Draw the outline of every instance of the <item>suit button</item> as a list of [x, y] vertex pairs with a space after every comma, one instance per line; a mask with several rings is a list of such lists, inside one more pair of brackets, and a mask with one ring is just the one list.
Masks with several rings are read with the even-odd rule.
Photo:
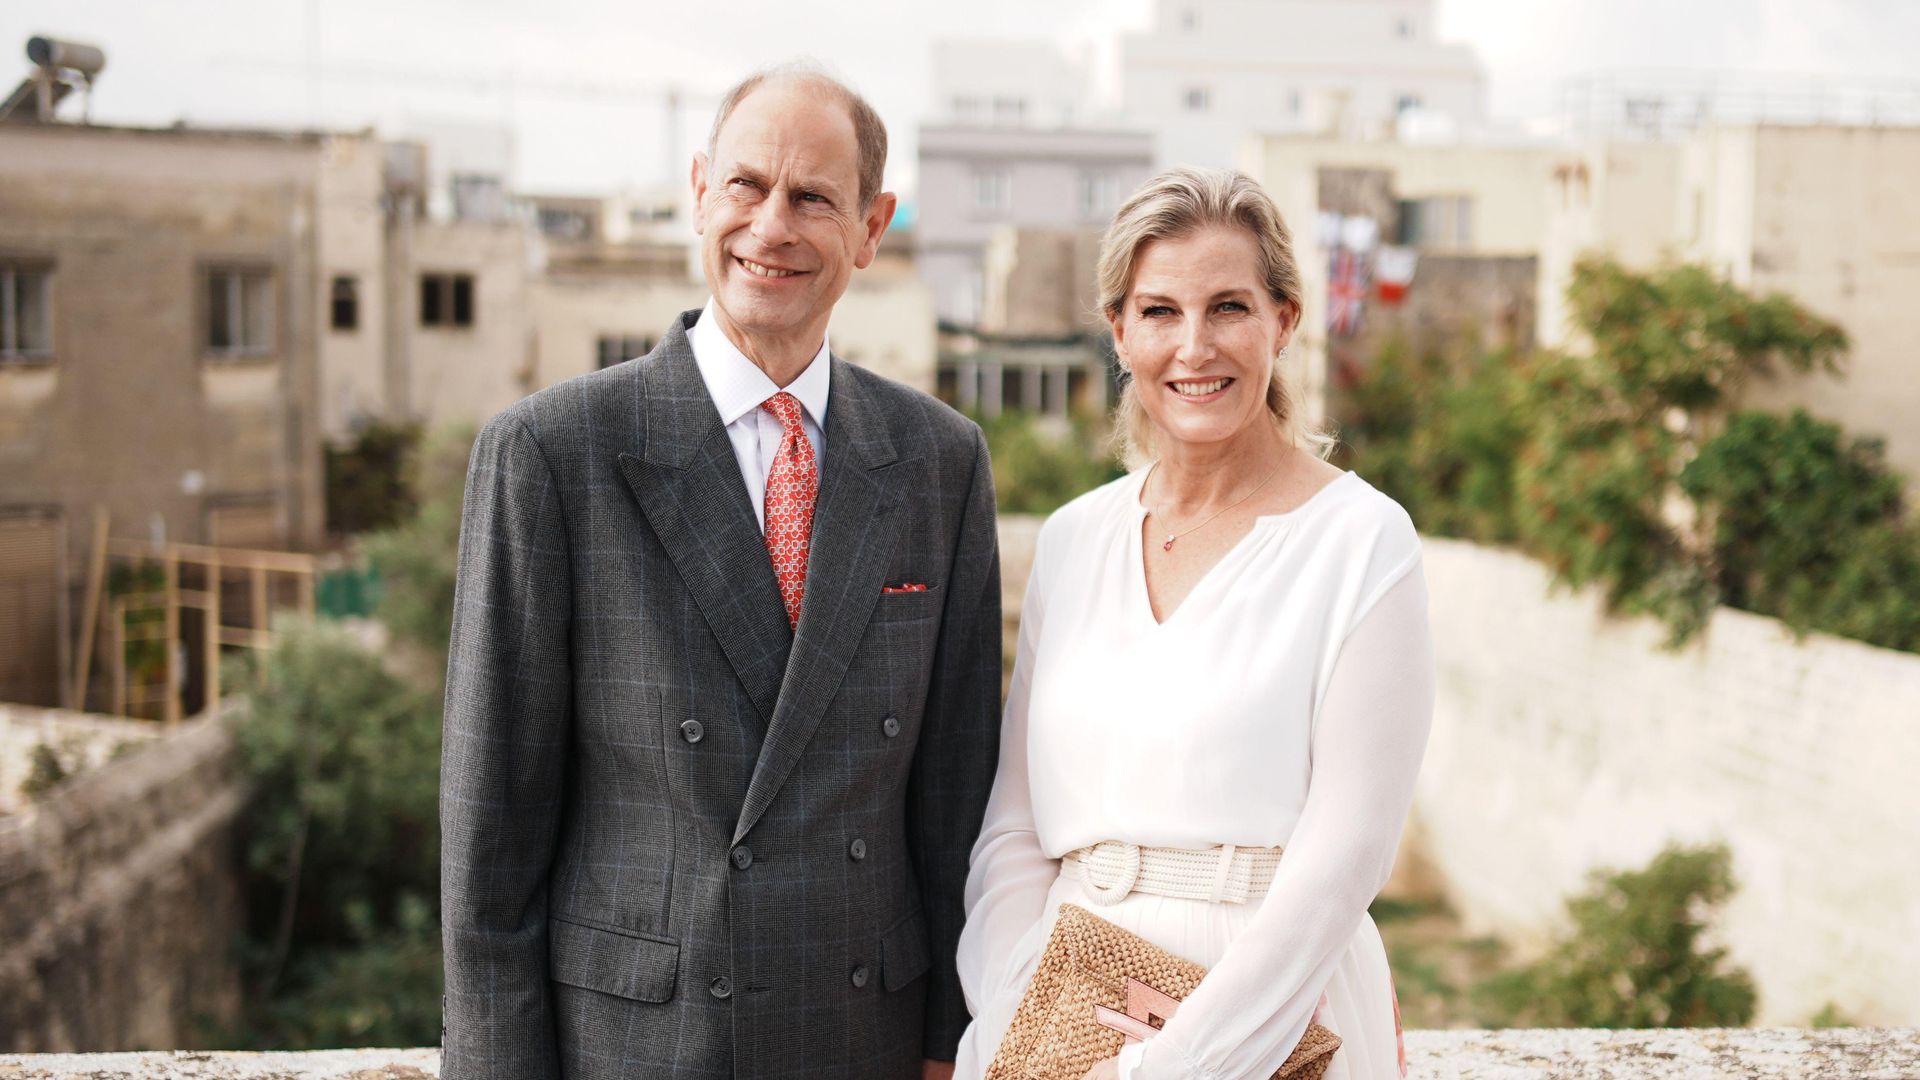
[[731, 982], [726, 976], [714, 978], [710, 985], [710, 992], [714, 998], [724, 1000], [731, 997]]
[[892, 716], [887, 716], [883, 722], [882, 726], [884, 735], [888, 738], [896, 737], [900, 731], [900, 724], [896, 717]]
[[731, 853], [731, 861], [738, 870], [745, 870], [752, 864], [753, 858], [751, 851], [744, 844], [733, 849]]
[[849, 854], [852, 860], [857, 862], [862, 860], [866, 857], [867, 849], [864, 839], [855, 838], [851, 843], [849, 850]]
[[856, 988], [864, 988], [869, 978], [868, 968], [864, 965], [856, 965], [851, 971], [851, 983]]
[[692, 744], [700, 742], [704, 736], [704, 727], [699, 721], [690, 719], [684, 722], [680, 727], [681, 732], [686, 742]]

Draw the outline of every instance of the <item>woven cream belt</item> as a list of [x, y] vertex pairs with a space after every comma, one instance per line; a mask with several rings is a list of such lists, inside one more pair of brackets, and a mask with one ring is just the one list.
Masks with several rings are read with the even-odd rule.
[[1281, 861], [1281, 848], [1239, 848], [1233, 845], [1198, 850], [1143, 846], [1113, 841], [1105, 841], [1067, 853], [1062, 862], [1062, 873], [1084, 885], [1095, 902], [1108, 906], [1118, 903], [1131, 892], [1220, 903], [1242, 903], [1264, 896]]

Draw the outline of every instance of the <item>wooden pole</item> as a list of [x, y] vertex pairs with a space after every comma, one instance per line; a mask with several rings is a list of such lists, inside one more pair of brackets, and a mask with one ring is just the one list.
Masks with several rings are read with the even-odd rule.
[[220, 702], [221, 674], [220, 670], [221, 580], [222, 570], [217, 556], [212, 556], [205, 564], [208, 605], [203, 615], [204, 685], [205, 689], [203, 712], [216, 712]]
[[110, 624], [113, 630], [114, 641], [112, 675], [112, 702], [114, 715], [127, 716], [126, 655], [126, 609], [123, 601], [115, 600], [111, 606], [112, 618]]
[[91, 665], [104, 585], [109, 516], [105, 506], [95, 505], [94, 510], [94, 524], [89, 565], [85, 607], [83, 611], [79, 653], [70, 694], [69, 707], [84, 710]]
[[163, 560], [165, 577], [164, 652], [165, 678], [164, 719], [169, 726], [177, 724], [182, 718], [183, 706], [182, 698], [183, 682], [177, 661], [177, 652], [180, 642], [179, 567], [178, 556], [170, 548]]

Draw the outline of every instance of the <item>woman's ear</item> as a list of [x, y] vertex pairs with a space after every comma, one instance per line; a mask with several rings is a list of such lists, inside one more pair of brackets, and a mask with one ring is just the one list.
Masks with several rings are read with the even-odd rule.
[[1295, 303], [1283, 303], [1278, 305], [1277, 317], [1280, 323], [1280, 330], [1278, 339], [1279, 347], [1276, 351], [1276, 355], [1289, 347], [1298, 328], [1300, 317], [1300, 306]]
[[1117, 359], [1123, 369], [1127, 369], [1125, 338], [1125, 328], [1123, 316], [1124, 304], [1106, 313], [1111, 332]]

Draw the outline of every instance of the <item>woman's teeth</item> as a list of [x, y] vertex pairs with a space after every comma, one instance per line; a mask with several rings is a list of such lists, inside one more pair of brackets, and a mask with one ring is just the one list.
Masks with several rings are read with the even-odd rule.
[[791, 276], [799, 271], [777, 269], [771, 268], [743, 258], [739, 258], [740, 264], [751, 273], [757, 276], [776, 278]]
[[1202, 382], [1176, 382], [1171, 384], [1177, 393], [1189, 397], [1196, 397], [1205, 396], [1225, 388], [1232, 380], [1228, 378], [1221, 378]]

